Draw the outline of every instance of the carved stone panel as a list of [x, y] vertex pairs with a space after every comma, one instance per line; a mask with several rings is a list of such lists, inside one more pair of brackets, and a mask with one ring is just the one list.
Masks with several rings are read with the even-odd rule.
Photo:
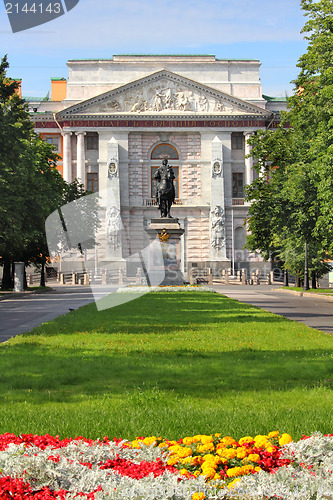
[[204, 90], [195, 90], [179, 82], [170, 80], [166, 78], [161, 79], [153, 82], [148, 82], [143, 86], [133, 89], [125, 90], [107, 100], [101, 103], [89, 106], [89, 113], [114, 113], [118, 112], [125, 113], [168, 113], [172, 112], [205, 113], [218, 113], [239, 114], [245, 112], [230, 102], [221, 98], [215, 97]]

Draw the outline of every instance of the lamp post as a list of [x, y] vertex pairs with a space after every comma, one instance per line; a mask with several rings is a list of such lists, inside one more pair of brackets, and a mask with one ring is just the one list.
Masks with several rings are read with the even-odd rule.
[[306, 291], [310, 289], [309, 285], [308, 266], [308, 255], [307, 242], [305, 242], [305, 260], [304, 277], [304, 281], [303, 290]]
[[284, 285], [285, 287], [289, 286], [288, 273], [288, 272], [285, 268], [284, 273]]

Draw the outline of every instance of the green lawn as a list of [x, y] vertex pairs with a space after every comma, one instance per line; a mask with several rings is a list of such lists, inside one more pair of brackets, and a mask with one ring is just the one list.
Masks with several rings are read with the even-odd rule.
[[296, 439], [313, 431], [332, 432], [333, 401], [332, 378], [333, 337], [251, 306], [208, 292], [182, 293], [149, 293], [138, 299], [114, 308], [98, 312], [94, 303], [86, 306], [0, 345], [0, 432], [58, 434], [62, 437], [79, 435], [95, 438], [107, 435], [132, 439], [137, 436], [160, 435], [171, 439], [197, 434], [219, 432], [239, 438], [243, 435], [269, 432], [274, 429], [289, 433]]

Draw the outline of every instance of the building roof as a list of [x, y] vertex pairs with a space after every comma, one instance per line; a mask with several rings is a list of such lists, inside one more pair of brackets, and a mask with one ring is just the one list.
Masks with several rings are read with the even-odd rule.
[[265, 95], [262, 95], [262, 96], [266, 101], [273, 102], [286, 102], [287, 100], [287, 98], [285, 97], [273, 97]]

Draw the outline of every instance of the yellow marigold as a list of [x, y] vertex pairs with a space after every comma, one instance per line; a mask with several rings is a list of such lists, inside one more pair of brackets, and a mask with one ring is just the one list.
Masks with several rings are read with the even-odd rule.
[[192, 449], [187, 447], [182, 447], [176, 451], [177, 455], [181, 458], [185, 458], [191, 456], [193, 453]]
[[168, 452], [171, 455], [178, 455], [183, 449], [184, 448], [179, 445], [174, 445], [169, 447]]
[[237, 444], [237, 442], [230, 436], [224, 436], [220, 442], [225, 446], [232, 446]]
[[137, 440], [133, 440], [135, 441], [131, 441], [133, 442], [131, 443], [133, 448], [140, 448], [139, 441]]
[[192, 456], [193, 464], [194, 466], [201, 465], [204, 461], [203, 457], [201, 456], [194, 456], [193, 458]]
[[254, 440], [252, 436], [244, 436], [246, 437], [242, 437], [239, 441], [239, 443], [241, 446], [246, 443], [252, 443]]
[[221, 437], [221, 433], [215, 433], [215, 435], [213, 435], [217, 438], [220, 438]]
[[201, 453], [205, 453], [210, 451], [214, 451], [215, 449], [214, 444], [212, 443], [206, 443], [208, 444], [197, 445], [197, 452]]
[[204, 500], [206, 498], [205, 494], [201, 492], [197, 492], [192, 495], [192, 500]]
[[179, 458], [175, 456], [171, 457], [167, 462], [167, 465], [171, 466], [175, 465], [179, 462]]
[[189, 471], [186, 469], [184, 468], [180, 470], [180, 474], [183, 475], [189, 475]]
[[183, 441], [184, 445], [186, 445], [187, 446], [192, 444], [193, 442], [193, 437], [186, 437], [182, 439], [184, 440]]
[[247, 475], [249, 474], [255, 470], [254, 466], [250, 465], [245, 465], [241, 467], [241, 471], [242, 475]]
[[217, 473], [215, 474], [213, 479], [216, 480], [217, 480], [221, 479], [221, 475]]
[[260, 468], [262, 467], [257, 466], [254, 468], [255, 472], [259, 473], [262, 469]]
[[216, 472], [214, 468], [205, 468], [202, 472], [204, 476], [206, 476], [207, 479], [212, 479], [214, 477]]
[[201, 466], [201, 468], [203, 472], [207, 470], [208, 469], [212, 469], [216, 470], [218, 466], [215, 462], [209, 461], [208, 462], [204, 462]]
[[213, 442], [213, 438], [210, 434], [210, 436], [206, 435], [202, 435], [201, 438], [202, 445], [203, 444], [211, 443]]
[[273, 453], [276, 449], [277, 448], [269, 443], [266, 445], [266, 449], [269, 453]]
[[231, 448], [227, 448], [223, 450], [223, 454], [222, 457], [229, 459], [234, 459], [237, 455], [237, 451], [235, 449]]
[[268, 436], [264, 435], [258, 435], [254, 438], [255, 444], [257, 447], [261, 447], [265, 448], [267, 445], [271, 445], [271, 444], [268, 440]]
[[240, 467], [232, 467], [234, 468], [229, 468], [226, 472], [228, 477], [236, 477], [242, 475], [243, 475], [242, 468]]
[[182, 460], [181, 459], [181, 463], [185, 465], [185, 464], [194, 465], [194, 461], [192, 456], [189, 456], [187, 457]]
[[279, 431], [273, 431], [269, 433], [268, 436], [270, 438], [274, 438], [278, 436], [279, 436]]
[[198, 470], [196, 471], [192, 474], [196, 477], [197, 477], [202, 473]]
[[240, 479], [242, 478], [235, 478], [232, 482], [228, 484], [228, 488], [231, 489], [235, 487], [236, 483], [237, 483], [242, 480]]
[[193, 439], [193, 443], [201, 441], [202, 435], [196, 435], [191, 439]]
[[281, 447], [282, 446], [289, 443], [293, 441], [292, 437], [289, 434], [285, 433], [284, 434], [283, 433], [279, 439], [279, 443]]
[[255, 463], [258, 463], [259, 459], [260, 461], [260, 456], [257, 454], [250, 454], [249, 456], [248, 454], [247, 460]]
[[157, 440], [156, 436], [152, 436], [150, 437], [146, 437], [143, 441], [144, 444], [148, 446], [153, 444], [155, 445], [157, 444]]
[[242, 459], [243, 459], [247, 456], [248, 452], [247, 454], [247, 449], [244, 447], [240, 447], [236, 450], [236, 454], [237, 458]]
[[168, 448], [169, 445], [167, 444], [169, 443], [163, 442], [158, 445], [160, 448]]

